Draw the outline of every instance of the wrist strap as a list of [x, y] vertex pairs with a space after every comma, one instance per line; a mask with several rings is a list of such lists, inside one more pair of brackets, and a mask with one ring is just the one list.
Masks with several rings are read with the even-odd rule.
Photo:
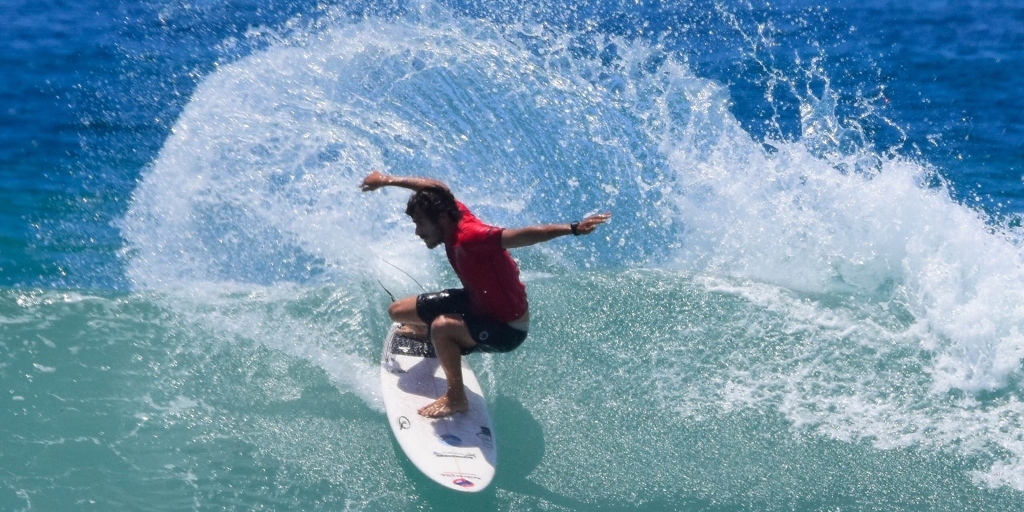
[[579, 222], [574, 222], [570, 224], [570, 226], [571, 232], [573, 236], [579, 236], [578, 228], [579, 224]]

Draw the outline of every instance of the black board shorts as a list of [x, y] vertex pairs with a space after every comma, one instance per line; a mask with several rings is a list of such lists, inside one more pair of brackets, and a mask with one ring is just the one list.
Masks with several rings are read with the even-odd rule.
[[457, 314], [461, 316], [476, 344], [473, 348], [459, 348], [462, 354], [467, 355], [477, 350], [484, 352], [508, 352], [517, 348], [527, 337], [528, 332], [514, 328], [507, 324], [472, 312], [466, 292], [462, 289], [448, 289], [442, 291], [422, 294], [417, 297], [416, 310], [421, 320], [429, 327], [437, 317], [449, 314]]

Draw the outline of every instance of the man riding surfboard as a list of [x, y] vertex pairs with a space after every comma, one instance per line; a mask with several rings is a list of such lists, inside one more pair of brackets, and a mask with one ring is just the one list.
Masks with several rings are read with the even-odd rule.
[[395, 176], [373, 171], [361, 182], [360, 189], [367, 193], [389, 185], [414, 191], [407, 204], [406, 213], [415, 223], [415, 233], [431, 249], [443, 244], [449, 261], [464, 287], [398, 299], [389, 306], [389, 314], [394, 321], [401, 323], [407, 335], [431, 340], [446, 378], [449, 390], [437, 400], [420, 409], [419, 415], [437, 418], [467, 411], [468, 403], [462, 381], [461, 357], [477, 350], [488, 352], [507, 352], [515, 349], [525, 340], [529, 327], [529, 311], [525, 285], [519, 280], [519, 269], [507, 249], [529, 246], [563, 236], [589, 234], [611, 217], [610, 212], [592, 215], [571, 224], [536, 225], [515, 229], [506, 229], [488, 225], [476, 218], [465, 205], [458, 201], [444, 183], [428, 178]]

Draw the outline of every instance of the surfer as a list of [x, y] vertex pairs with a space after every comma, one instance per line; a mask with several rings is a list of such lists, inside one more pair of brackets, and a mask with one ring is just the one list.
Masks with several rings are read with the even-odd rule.
[[518, 347], [527, 337], [530, 317], [525, 286], [519, 278], [519, 269], [507, 249], [529, 246], [563, 236], [589, 234], [611, 217], [610, 212], [592, 215], [571, 224], [538, 225], [515, 229], [505, 229], [485, 224], [475, 217], [466, 206], [456, 199], [444, 183], [428, 178], [395, 176], [373, 171], [361, 182], [360, 189], [366, 193], [389, 185], [414, 191], [405, 210], [415, 224], [415, 233], [431, 249], [443, 244], [449, 261], [464, 287], [460, 289], [451, 289], [398, 299], [389, 306], [389, 316], [402, 325], [403, 335], [423, 339], [430, 338], [446, 377], [448, 389], [439, 399], [417, 411], [424, 417], [440, 418], [469, 410], [462, 379], [461, 357], [477, 350], [488, 352], [508, 352]]

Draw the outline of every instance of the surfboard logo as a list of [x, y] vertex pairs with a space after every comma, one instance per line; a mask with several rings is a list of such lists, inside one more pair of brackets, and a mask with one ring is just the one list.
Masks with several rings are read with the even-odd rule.
[[460, 453], [456, 452], [442, 452], [434, 451], [433, 454], [435, 458], [442, 458], [461, 459], [472, 460], [476, 459], [476, 454], [464, 452]]
[[405, 430], [410, 428], [411, 424], [410, 420], [406, 417], [401, 415], [398, 419], [398, 425], [400, 430]]
[[466, 479], [462, 478], [458, 478], [458, 479], [453, 480], [453, 484], [466, 488], [474, 487], [474, 483]]
[[491, 432], [489, 428], [485, 426], [481, 426], [480, 431], [476, 435], [483, 443], [485, 447], [490, 448], [493, 446], [493, 438]]

